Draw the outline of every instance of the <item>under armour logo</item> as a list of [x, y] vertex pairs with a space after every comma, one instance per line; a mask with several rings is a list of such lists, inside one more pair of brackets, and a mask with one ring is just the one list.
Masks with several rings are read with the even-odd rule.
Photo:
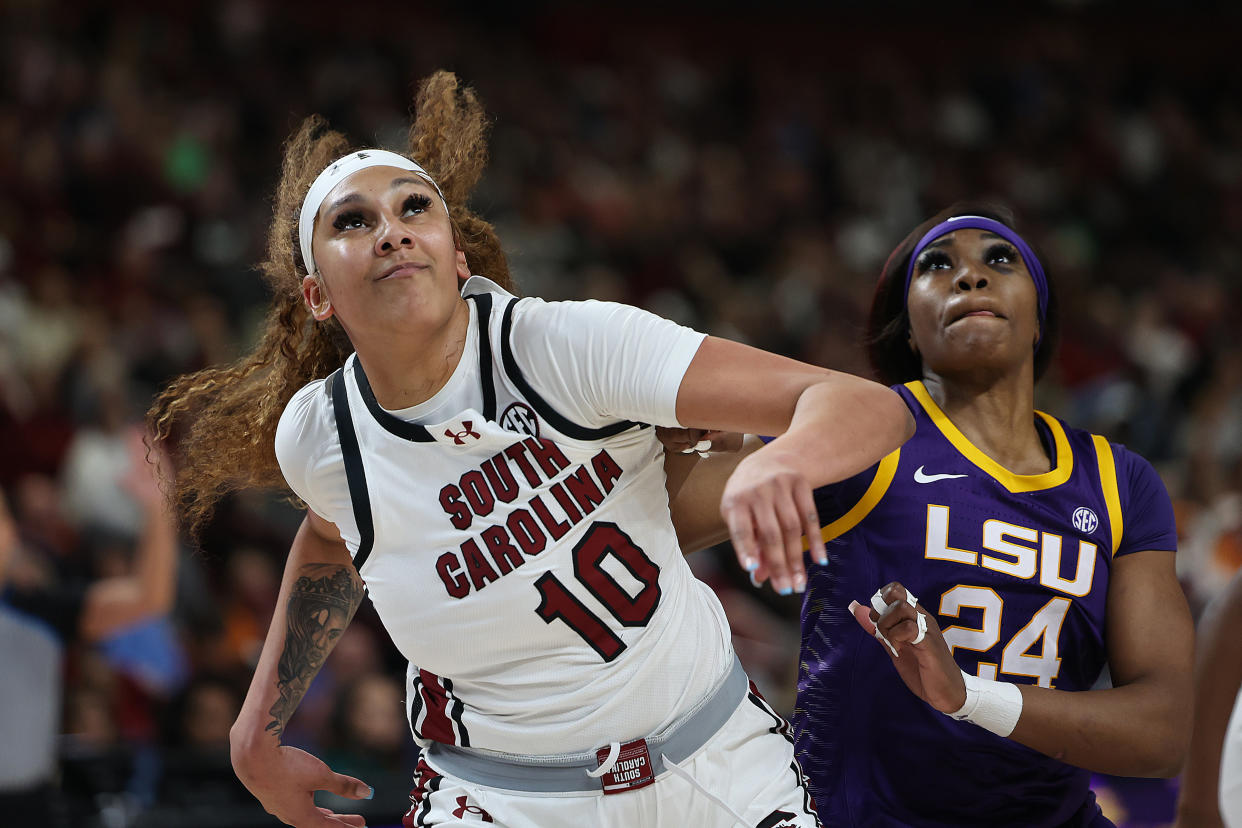
[[756, 828], [796, 828], [796, 814], [780, 810], [775, 810], [756, 825]]
[[456, 800], [458, 807], [451, 813], [455, 818], [462, 819], [466, 813], [482, 816], [482, 822], [489, 823], [493, 823], [494, 821], [490, 814], [481, 807], [467, 804], [467, 796], [457, 796]]
[[456, 445], [465, 445], [464, 437], [471, 437], [477, 439], [482, 436], [477, 432], [472, 429], [472, 421], [463, 421], [462, 424], [464, 430], [459, 432], [455, 432], [450, 429], [446, 429], [444, 433], [446, 437], [451, 437]]
[[365, 160], [371, 156], [367, 153], [362, 151], [356, 152], [356, 157], [361, 160]]

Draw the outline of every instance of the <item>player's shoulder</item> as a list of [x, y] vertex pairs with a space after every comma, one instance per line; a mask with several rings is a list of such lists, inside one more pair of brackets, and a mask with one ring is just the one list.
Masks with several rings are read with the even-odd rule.
[[318, 418], [331, 413], [331, 404], [328, 385], [328, 378], [318, 378], [307, 383], [292, 396], [282, 412], [281, 421], [283, 425], [287, 420], [291, 423], [300, 422]]
[[616, 302], [592, 299], [574, 300], [546, 300], [536, 297], [522, 297], [514, 301], [512, 314], [515, 329], [537, 330], [553, 336], [596, 331], [602, 326], [622, 324], [630, 317], [644, 312], [632, 306]]
[[1158, 483], [1162, 484], [1158, 473], [1152, 463], [1139, 453], [1123, 443], [1112, 440], [1106, 435], [1073, 426], [1058, 418], [1053, 418], [1059, 423], [1074, 447], [1089, 447], [1095, 462], [1105, 467], [1110, 466], [1116, 481], [1123, 494], [1127, 489], [1146, 488]]
[[326, 378], [319, 378], [309, 382], [296, 392], [285, 406], [277, 426], [275, 440], [277, 456], [282, 460], [295, 454], [304, 454], [323, 445], [335, 429], [330, 397]]

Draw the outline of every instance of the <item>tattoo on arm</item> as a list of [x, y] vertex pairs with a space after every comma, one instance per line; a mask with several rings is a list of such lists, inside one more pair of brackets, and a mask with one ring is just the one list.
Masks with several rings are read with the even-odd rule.
[[333, 564], [306, 565], [292, 587], [287, 610], [287, 626], [284, 647], [277, 666], [277, 686], [280, 696], [269, 712], [274, 717], [265, 730], [279, 735], [326, 658], [352, 618], [361, 601], [364, 590], [363, 584], [352, 567]]

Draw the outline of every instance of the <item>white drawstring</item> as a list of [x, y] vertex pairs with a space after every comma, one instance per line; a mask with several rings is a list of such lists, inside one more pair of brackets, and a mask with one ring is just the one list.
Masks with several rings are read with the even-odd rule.
[[665, 767], [687, 780], [691, 785], [702, 793], [733, 817], [736, 822], [744, 826], [748, 825], [745, 819], [734, 810], [728, 804], [705, 788], [687, 771], [668, 759], [666, 755], [661, 754], [661, 759], [664, 763]]
[[620, 742], [610, 742], [608, 755], [604, 762], [595, 770], [587, 772], [588, 776], [594, 778], [598, 778], [612, 770], [620, 755]]

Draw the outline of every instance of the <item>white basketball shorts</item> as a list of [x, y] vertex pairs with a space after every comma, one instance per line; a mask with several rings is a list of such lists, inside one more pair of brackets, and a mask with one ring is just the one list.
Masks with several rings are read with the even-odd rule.
[[822, 828], [794, 754], [788, 724], [770, 708], [752, 685], [726, 721], [701, 747], [672, 768], [665, 767], [650, 785], [607, 795], [602, 790], [564, 792], [515, 790], [471, 782], [435, 767], [435, 756], [425, 756], [418, 764], [411, 809], [404, 819], [405, 827], [494, 825], [498, 828], [687, 828]]

